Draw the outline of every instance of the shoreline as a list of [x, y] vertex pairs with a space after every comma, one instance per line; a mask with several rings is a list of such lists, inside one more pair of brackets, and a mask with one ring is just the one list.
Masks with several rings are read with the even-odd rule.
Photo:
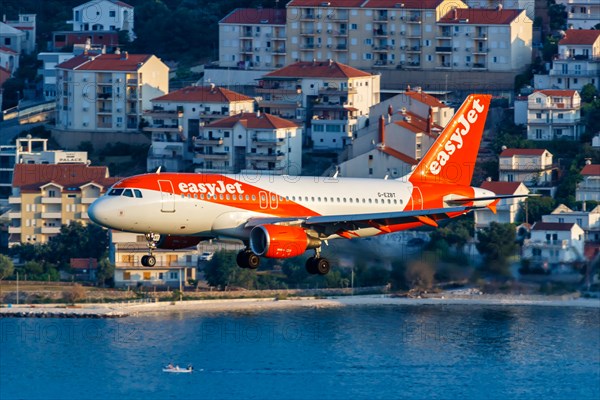
[[600, 299], [588, 298], [577, 298], [570, 296], [524, 295], [458, 295], [443, 293], [433, 296], [418, 298], [392, 297], [385, 295], [346, 296], [322, 298], [295, 298], [280, 300], [272, 298], [199, 300], [165, 302], [137, 303], [133, 304], [121, 303], [108, 304], [104, 303], [69, 306], [52, 304], [42, 305], [13, 305], [9, 307], [4, 306], [0, 308], [0, 318], [119, 318], [178, 312], [212, 313], [260, 311], [314, 308], [312, 309], [347, 307], [384, 306], [456, 306], [535, 306], [600, 308]]

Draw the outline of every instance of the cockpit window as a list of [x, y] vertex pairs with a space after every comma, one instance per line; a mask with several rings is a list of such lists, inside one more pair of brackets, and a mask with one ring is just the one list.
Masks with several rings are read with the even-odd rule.
[[123, 190], [124, 189], [113, 189], [107, 194], [110, 196], [120, 196], [122, 194]]
[[123, 196], [130, 197], [134, 197], [133, 192], [131, 189], [125, 189], [124, 194], [123, 192]]
[[135, 194], [136, 199], [137, 198], [142, 198], [143, 196], [142, 197], [142, 193], [139, 189], [135, 189], [133, 190]]

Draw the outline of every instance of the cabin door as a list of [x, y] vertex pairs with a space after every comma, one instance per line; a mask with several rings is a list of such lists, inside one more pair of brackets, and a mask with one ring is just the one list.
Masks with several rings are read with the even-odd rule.
[[173, 186], [171, 181], [167, 180], [159, 180], [158, 183], [160, 188], [161, 194], [161, 211], [170, 213], [175, 212], [175, 196]]

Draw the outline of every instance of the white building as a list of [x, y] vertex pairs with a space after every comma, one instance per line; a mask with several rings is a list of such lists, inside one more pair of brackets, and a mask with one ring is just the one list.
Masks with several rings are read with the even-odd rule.
[[[521, 204], [527, 198], [509, 198], [501, 199], [497, 204], [495, 213], [488, 208], [476, 209], [474, 213], [475, 229], [481, 229], [489, 226], [491, 222], [504, 223], [515, 223], [518, 212]], [[506, 182], [486, 181], [481, 184], [481, 188], [491, 191], [499, 195], [526, 195], [530, 193], [529, 189], [521, 182]]]
[[119, 0], [93, 0], [73, 8], [73, 19], [66, 22], [73, 25], [73, 31], [129, 31], [130, 39], [134, 38], [133, 29], [134, 31], [134, 7]]
[[559, 270], [575, 266], [580, 263], [585, 261], [584, 254], [584, 245], [585, 241], [583, 229], [575, 223], [536, 222], [533, 226], [531, 232], [531, 238], [524, 241], [522, 252], [522, 259], [530, 261], [530, 268], [538, 266], [548, 270]]
[[75, 130], [107, 132], [138, 131], [144, 111], [152, 108], [151, 100], [168, 92], [168, 67], [154, 55], [134, 54], [123, 53], [92, 55], [82, 55], [75, 57], [56, 66], [58, 90], [56, 128], [64, 130]]
[[587, 84], [592, 84], [600, 91], [600, 30], [581, 30], [571, 29], [566, 31], [566, 35], [558, 42], [558, 53], [553, 60], [551, 69], [547, 75], [534, 75], [534, 86], [538, 89], [569, 89], [580, 90]]
[[588, 164], [582, 169], [581, 173], [583, 180], [577, 184], [576, 193], [576, 201], [600, 201], [600, 164]]
[[328, 61], [298, 62], [264, 75], [256, 91], [263, 96], [258, 105], [265, 112], [301, 122], [310, 130], [313, 147], [320, 150], [331, 149], [340, 149], [351, 142], [356, 131], [364, 126], [367, 120], [370, 107], [380, 102], [380, 77], [330, 60]]
[[43, 80], [43, 92], [45, 100], [52, 100], [56, 99], [57, 91], [57, 87], [56, 83], [57, 79], [57, 75], [56, 66], [74, 57], [74, 53], [48, 52], [42, 52], [38, 54], [37, 59], [42, 62], [42, 68], [38, 70], [38, 75], [42, 76]]
[[583, 130], [583, 126], [581, 122], [581, 99], [577, 90], [537, 90], [528, 97], [527, 132], [527, 138], [530, 140], [555, 140], [559, 139], [578, 140]]
[[571, 223], [576, 224], [584, 230], [585, 234], [585, 240], [596, 242], [600, 241], [600, 206], [596, 206], [592, 211], [574, 211], [562, 204], [553, 210], [551, 214], [542, 216], [542, 222], [559, 223]]
[[19, 14], [18, 19], [13, 21], [4, 19], [0, 24], [0, 46], [5, 46], [14, 50], [18, 53], [22, 53], [29, 54], [34, 52], [36, 47], [36, 14]]
[[285, 65], [286, 49], [286, 12], [282, 9], [274, 9], [260, 8], [256, 9], [244, 8], [238, 8], [231, 12], [219, 22], [219, 66], [224, 67], [234, 67], [244, 69], [264, 69], [269, 70], [277, 68], [281, 68]]
[[497, 9], [500, 7], [504, 9], [525, 10], [528, 18], [533, 21], [535, 17], [535, 0], [462, 0], [471, 8], [478, 9]]
[[556, 0], [556, 4], [561, 4], [566, 7], [567, 17], [567, 24], [569, 29], [593, 29], [596, 25], [600, 24], [600, 4], [595, 0]]
[[201, 128], [200, 134], [195, 141], [195, 156], [194, 161], [197, 172], [252, 173], [264, 173], [294, 175], [300, 175], [302, 167], [302, 129], [296, 124], [288, 120], [264, 113], [240, 113], [211, 123]]
[[544, 149], [505, 149], [499, 156], [499, 182], [522, 182], [533, 192], [552, 196], [556, 190], [555, 185], [557, 178], [557, 167], [553, 162], [553, 157], [551, 153]]
[[157, 249], [152, 253], [156, 258], [156, 265], [151, 268], [141, 266], [141, 258], [149, 253], [144, 235], [124, 232], [111, 231], [109, 248], [110, 260], [115, 266], [114, 279], [115, 287], [136, 287], [140, 286], [151, 287], [169, 287], [175, 289], [186, 287], [190, 284], [189, 280], [195, 280], [198, 263], [199, 252], [197, 246], [177, 250]]
[[12, 50], [15, 54], [20, 54], [24, 52], [24, 48], [25, 32], [17, 29], [3, 22], [0, 22], [0, 47]]
[[7, 71], [8, 74], [12, 76], [16, 71], [19, 67], [19, 54], [10, 48], [4, 47], [0, 45], [0, 67]]
[[221, 118], [244, 112], [253, 112], [255, 102], [253, 98], [223, 88], [212, 86], [192, 86], [181, 89], [156, 98], [151, 101], [153, 106], [151, 110], [145, 111], [144, 116], [150, 119], [150, 126], [143, 129], [152, 133], [152, 145], [149, 151], [147, 163], [148, 170], [154, 170], [160, 166], [164, 167], [169, 171], [183, 171], [192, 163], [193, 155], [193, 148], [199, 135], [201, 126]]

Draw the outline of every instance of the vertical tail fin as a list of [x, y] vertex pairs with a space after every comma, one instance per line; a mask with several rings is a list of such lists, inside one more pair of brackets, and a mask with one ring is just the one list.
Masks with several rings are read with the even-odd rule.
[[474, 94], [467, 97], [467, 98], [440, 135], [410, 175], [409, 180], [412, 184], [425, 183], [443, 183], [469, 186], [470, 184], [491, 99], [491, 95]]

